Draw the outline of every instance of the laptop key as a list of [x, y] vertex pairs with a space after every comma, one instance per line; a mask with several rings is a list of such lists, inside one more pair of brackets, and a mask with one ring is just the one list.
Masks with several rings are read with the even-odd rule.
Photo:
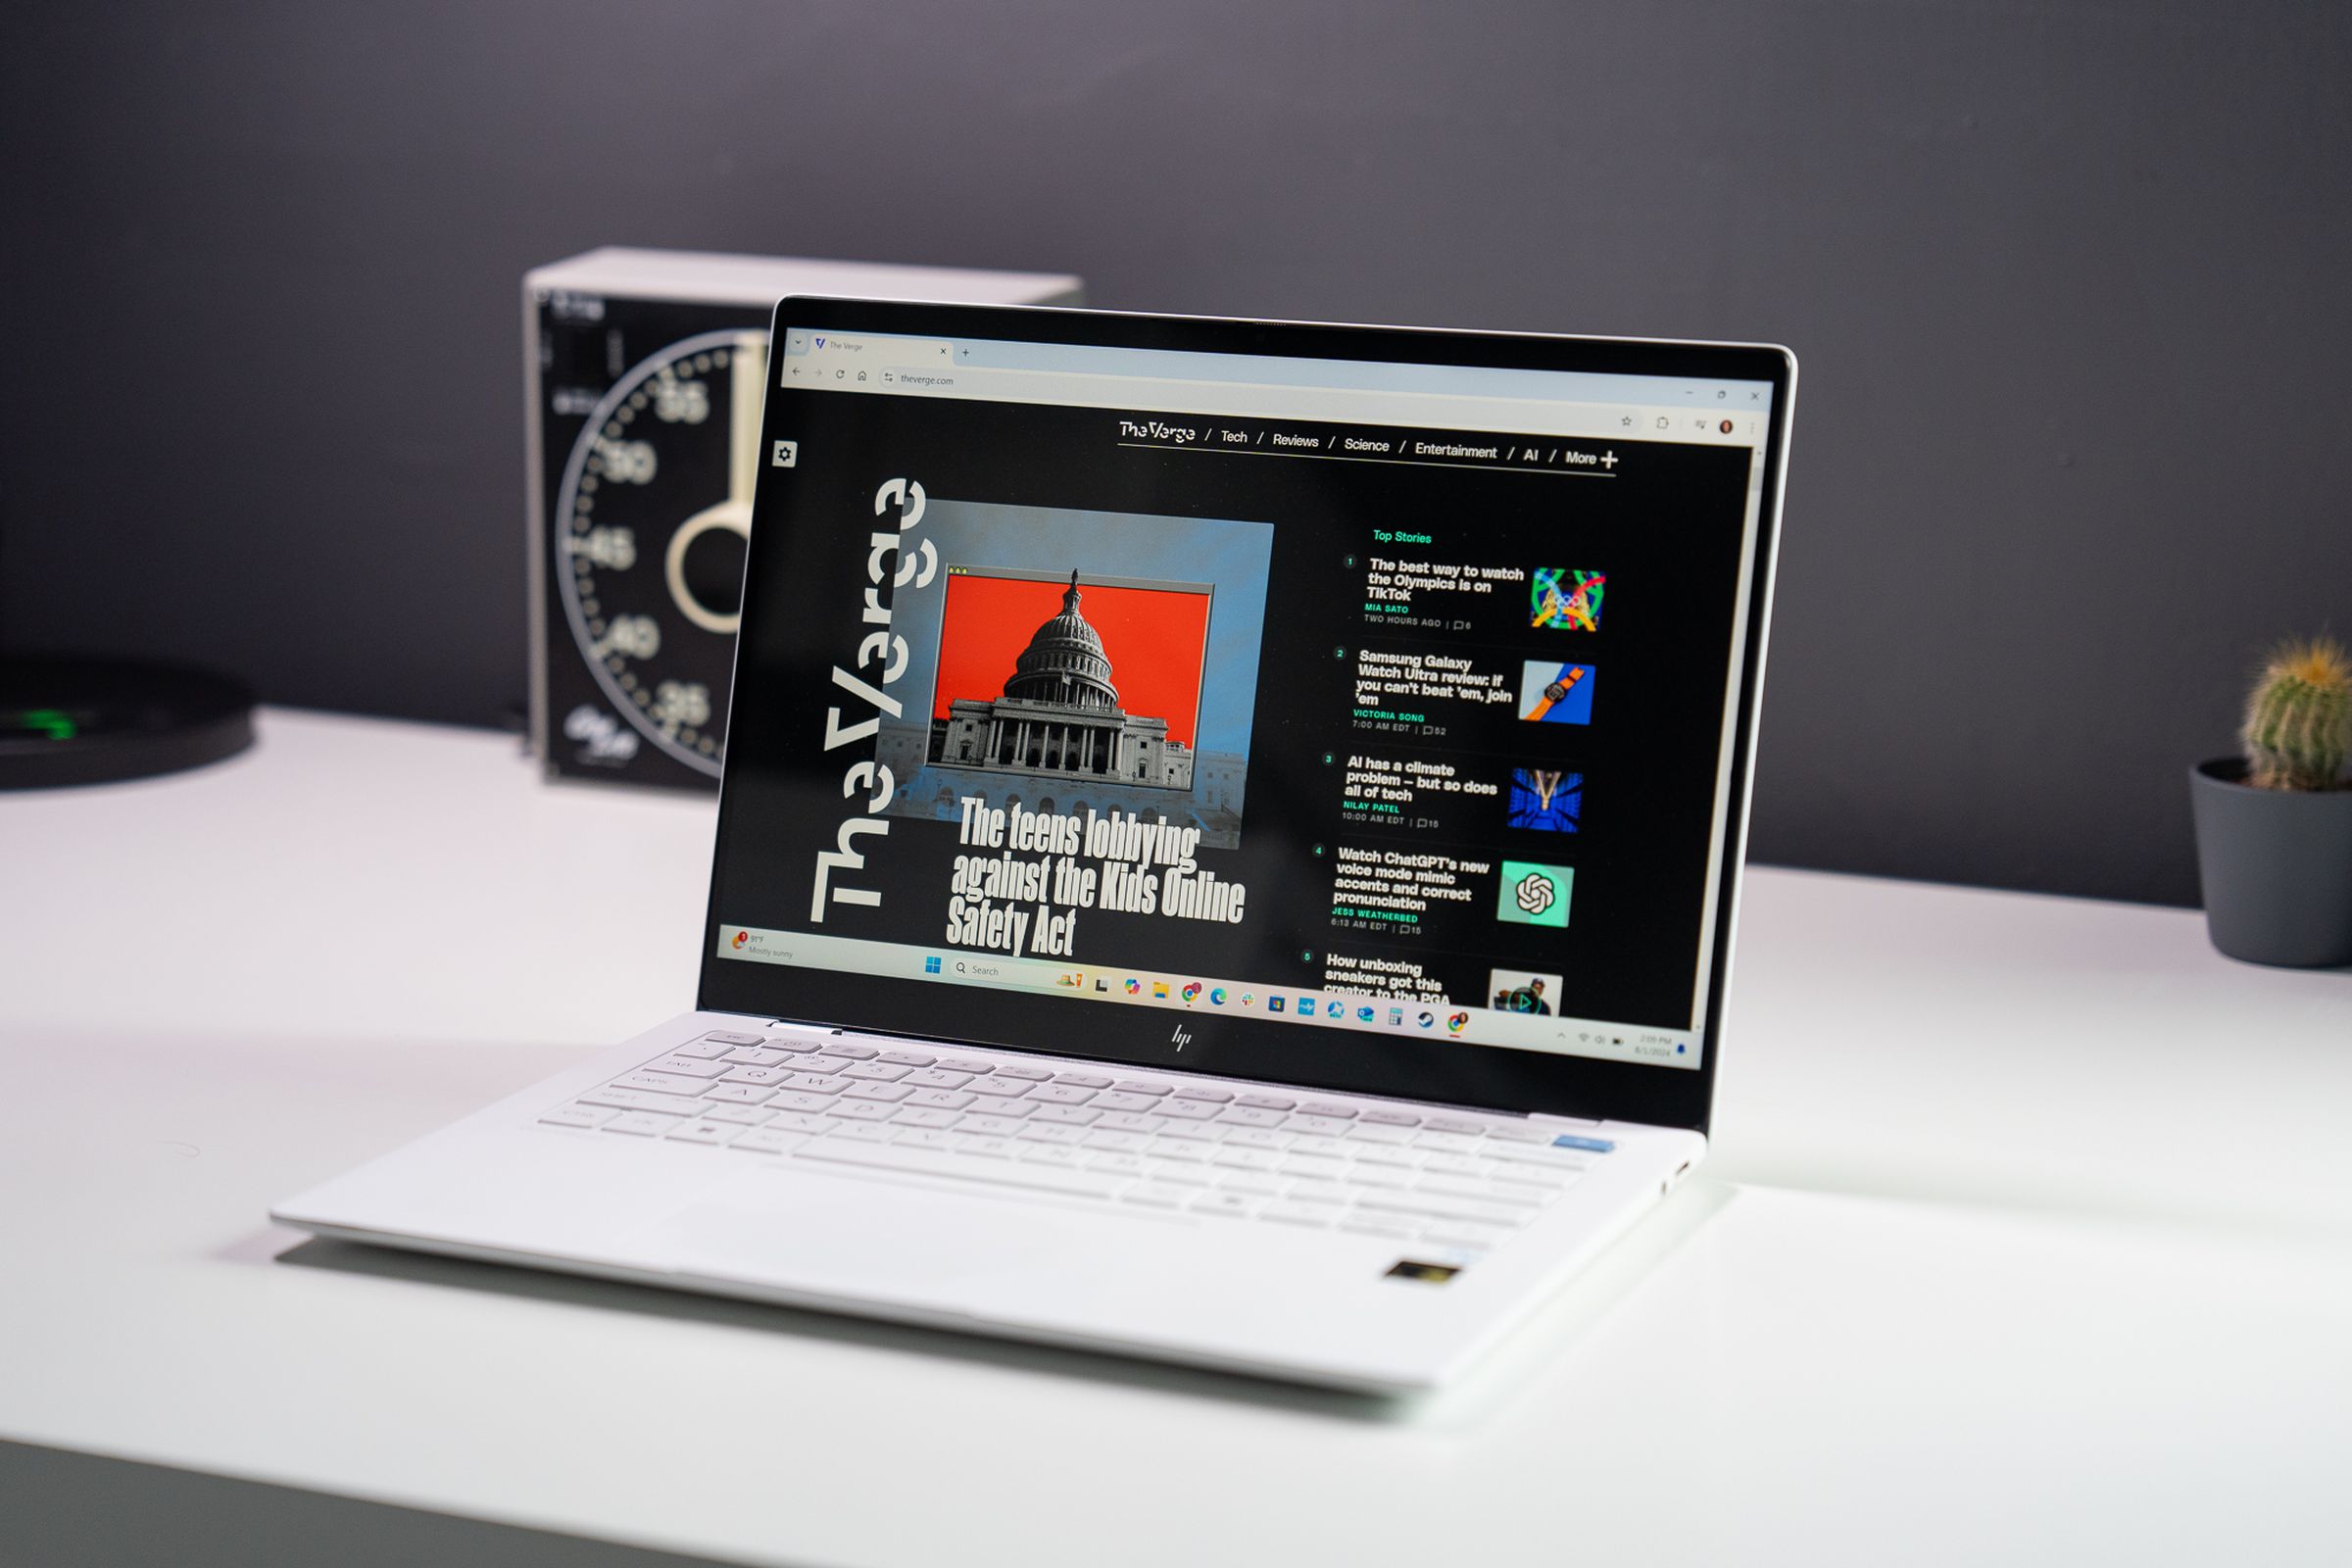
[[624, 1110], [639, 1111], [670, 1116], [700, 1115], [702, 1108], [701, 1101], [684, 1101], [670, 1095], [608, 1087], [590, 1092], [580, 1097], [582, 1102]]
[[1425, 1128], [1434, 1133], [1446, 1133], [1478, 1136], [1486, 1132], [1486, 1124], [1461, 1118], [1442, 1117], [1426, 1118], [1423, 1124]]
[[575, 1104], [551, 1110], [538, 1118], [541, 1123], [564, 1127], [583, 1129], [593, 1128], [612, 1119], [621, 1112], [612, 1109], [583, 1104]]
[[956, 1126], [961, 1119], [957, 1113], [952, 1110], [902, 1105], [894, 1120], [894, 1124], [924, 1129], [944, 1129]]
[[738, 1152], [773, 1154], [788, 1153], [808, 1140], [808, 1133], [770, 1126], [752, 1129], [732, 1141], [727, 1147]]
[[1240, 1218], [1255, 1215], [1265, 1200], [1250, 1195], [1225, 1191], [1213, 1191], [1199, 1196], [1187, 1206], [1190, 1212]]
[[1077, 1084], [1057, 1081], [1038, 1085], [1031, 1090], [1027, 1098], [1033, 1101], [1071, 1105], [1087, 1103], [1094, 1099], [1094, 1091]]
[[993, 1069], [994, 1063], [974, 1058], [942, 1057], [936, 1064], [940, 1070], [976, 1076], [989, 1074]]
[[1153, 1098], [1118, 1091], [1107, 1091], [1097, 1095], [1090, 1103], [1099, 1109], [1127, 1113], [1149, 1111], [1157, 1108], [1158, 1102]]
[[1549, 1145], [1554, 1135], [1548, 1129], [1531, 1126], [1511, 1125], [1497, 1125], [1487, 1128], [1486, 1135], [1489, 1139], [1514, 1143]]
[[1152, 1182], [1144, 1182], [1128, 1189], [1121, 1197], [1123, 1201], [1143, 1206], [1166, 1209], [1180, 1209], [1186, 1206], [1196, 1195], [1192, 1189]]
[[1245, 1094], [1237, 1097], [1234, 1103], [1242, 1107], [1286, 1111], [1296, 1108], [1298, 1102], [1284, 1097], [1253, 1094]]
[[921, 1107], [952, 1110], [959, 1110], [974, 1103], [975, 1097], [968, 1094], [941, 1089], [917, 1088], [910, 1093], [906, 1103]]
[[795, 1152], [794, 1158], [967, 1180], [980, 1184], [1028, 1189], [1063, 1195], [1104, 1199], [1114, 1196], [1130, 1179], [1020, 1159], [992, 1159], [969, 1156], [963, 1152], [839, 1141], [829, 1138], [810, 1142]]
[[1358, 1143], [1375, 1143], [1395, 1146], [1412, 1144], [1416, 1134], [1407, 1127], [1387, 1123], [1374, 1123], [1366, 1119], [1350, 1124], [1345, 1136]]
[[1433, 1223], [1424, 1234], [1423, 1240], [1436, 1245], [1449, 1245], [1480, 1250], [1491, 1249], [1508, 1240], [1514, 1233], [1509, 1228], [1449, 1219]]
[[1495, 1224], [1517, 1224], [1530, 1216], [1512, 1206], [1472, 1200], [1415, 1191], [1367, 1191], [1358, 1199], [1358, 1206], [1439, 1218], [1464, 1219]]
[[1412, 1240], [1420, 1234], [1420, 1226], [1406, 1216], [1352, 1210], [1338, 1222], [1342, 1231], [1397, 1240]]
[[909, 1072], [902, 1081], [916, 1089], [958, 1090], [971, 1080], [971, 1074], [933, 1068]]
[[1012, 1099], [1027, 1095], [1033, 1085], [1024, 1081], [1003, 1081], [1004, 1076], [1001, 1073], [990, 1079], [976, 1079], [966, 1087], [969, 1093], [995, 1099]]
[[1277, 1127], [1285, 1125], [1286, 1117], [1281, 1111], [1255, 1108], [1237, 1104], [1224, 1109], [1218, 1117], [1219, 1121], [1228, 1124], [1258, 1127]]
[[706, 1084], [700, 1079], [643, 1069], [639, 1069], [620, 1076], [613, 1081], [614, 1086], [643, 1092], [697, 1097], [705, 1092]]
[[678, 1124], [676, 1119], [649, 1112], [634, 1111], [618, 1114], [602, 1126], [604, 1131], [631, 1136], [654, 1137], [663, 1136], [669, 1128]]
[[1047, 1069], [1020, 1064], [1001, 1065], [995, 1066], [995, 1076], [1025, 1081], [1044, 1081], [1054, 1078], [1053, 1072]]
[[858, 1063], [843, 1069], [841, 1076], [852, 1079], [876, 1082], [895, 1082], [907, 1076], [912, 1069], [906, 1066], [889, 1064], [878, 1060], [870, 1063]]
[[797, 1091], [786, 1091], [777, 1094], [769, 1103], [772, 1107], [799, 1112], [820, 1112], [829, 1108], [835, 1102], [823, 1096]]
[[1202, 1086], [1188, 1086], [1174, 1091], [1173, 1098], [1179, 1101], [1211, 1102], [1220, 1104], [1232, 1102], [1235, 1097], [1229, 1091]]
[[836, 1041], [829, 1043], [826, 1049], [835, 1055], [856, 1060], [872, 1060], [879, 1056], [879, 1051], [873, 1048], [844, 1043]]
[[1170, 1092], [1170, 1086], [1137, 1081], [1120, 1081], [1115, 1086], [1116, 1092], [1151, 1097], [1166, 1097]]
[[896, 1114], [897, 1107], [891, 1103], [878, 1103], [870, 1101], [846, 1099], [832, 1104], [826, 1114], [850, 1120], [880, 1121], [887, 1120]]
[[724, 1082], [760, 1086], [772, 1086], [784, 1082], [792, 1075], [785, 1069], [776, 1067], [737, 1066], [726, 1070]]
[[802, 1057], [798, 1064], [802, 1072], [812, 1074], [837, 1074], [852, 1064], [851, 1058], [838, 1054], [822, 1053]]
[[707, 1034], [702, 1038], [706, 1041], [736, 1047], [747, 1046], [757, 1046], [760, 1044], [762, 1037], [759, 1035], [733, 1032], [714, 1031]]
[[783, 1087], [799, 1092], [822, 1095], [836, 1095], [850, 1086], [851, 1080], [829, 1074], [798, 1072], [783, 1080]]
[[1073, 1072], [1060, 1072], [1054, 1075], [1054, 1082], [1089, 1090], [1102, 1090], [1111, 1088], [1112, 1080], [1097, 1075]]
[[1319, 1228], [1331, 1225], [1348, 1210], [1342, 1203], [1294, 1199], [1278, 1200], [1267, 1204], [1260, 1212], [1260, 1217], [1279, 1222]]
[[673, 1125], [666, 1134], [668, 1138], [684, 1142], [710, 1145], [723, 1145], [744, 1132], [742, 1126], [708, 1118], [697, 1118]]
[[1301, 1112], [1291, 1116], [1282, 1124], [1291, 1131], [1320, 1136], [1343, 1136], [1350, 1130], [1353, 1124], [1344, 1119]]
[[789, 1053], [764, 1047], [737, 1048], [726, 1053], [724, 1060], [742, 1065], [771, 1067], [791, 1061], [793, 1056]]
[[708, 1059], [714, 1059], [725, 1055], [734, 1048], [724, 1041], [712, 1039], [701, 1039], [673, 1048], [672, 1054]]
[[913, 1093], [902, 1085], [885, 1083], [857, 1083], [847, 1090], [843, 1097], [844, 1102], [853, 1100], [895, 1103], [906, 1099]]
[[704, 1113], [705, 1119], [748, 1126], [763, 1124], [773, 1113], [762, 1106], [734, 1103], [721, 1103], [707, 1106]]
[[1357, 1114], [1355, 1107], [1330, 1102], [1310, 1102], [1298, 1106], [1300, 1114], [1351, 1121]]
[[1017, 1119], [977, 1112], [962, 1115], [956, 1124], [959, 1130], [990, 1136], [1006, 1137], [1019, 1133], [1022, 1123]]
[[1198, 1121], [1212, 1121], [1224, 1112], [1221, 1102], [1173, 1098], [1160, 1106], [1157, 1114], [1166, 1117]]
[[1091, 1108], [1057, 1103], [1047, 1103], [1034, 1106], [1031, 1120], [1041, 1123], [1051, 1122], [1079, 1126], [1089, 1125], [1096, 1121], [1102, 1113]]
[[1356, 1119], [1361, 1124], [1399, 1128], [1419, 1127], [1422, 1118], [1417, 1114], [1385, 1108], [1361, 1110]]
[[893, 1125], [871, 1122], [840, 1122], [833, 1124], [826, 1138], [881, 1143], [895, 1142], [902, 1131]]
[[883, 1062], [914, 1068], [930, 1068], [937, 1059], [930, 1054], [906, 1051], [885, 1051], [880, 1054], [878, 1059]]

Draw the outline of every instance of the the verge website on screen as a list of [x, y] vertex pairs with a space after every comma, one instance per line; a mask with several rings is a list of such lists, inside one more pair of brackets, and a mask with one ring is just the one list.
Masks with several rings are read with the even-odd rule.
[[1221, 1020], [1418, 1043], [1433, 1052], [1490, 1048], [1698, 1066], [1768, 420], [1770, 384], [860, 335], [780, 328], [733, 714], [713, 936], [720, 958], [794, 966], [885, 1003], [897, 996], [947, 1034], [1016, 993], [1110, 1039], [1184, 1041]]

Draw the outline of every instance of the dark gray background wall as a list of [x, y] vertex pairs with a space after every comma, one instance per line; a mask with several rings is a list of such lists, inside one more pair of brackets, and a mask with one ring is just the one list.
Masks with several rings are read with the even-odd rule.
[[524, 671], [516, 278], [526, 267], [607, 242], [1081, 271], [1106, 307], [1785, 340], [1805, 367], [1756, 808], [1760, 859], [2179, 903], [2196, 898], [2181, 776], [2189, 760], [2229, 749], [2240, 684], [2269, 639], [2352, 622], [2352, 517], [2341, 493], [2352, 382], [2352, 6], [2147, 0], [1608, 0], [1604, 3], [788, 4], [780, 0], [351, 7], [275, 0], [239, 6], [11, 7], [0, 31], [0, 647], [110, 648], [205, 659], [249, 673], [272, 701], [488, 724], [521, 698]]

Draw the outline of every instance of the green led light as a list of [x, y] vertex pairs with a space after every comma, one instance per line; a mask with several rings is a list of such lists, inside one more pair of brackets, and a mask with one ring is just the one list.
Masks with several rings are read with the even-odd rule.
[[62, 741], [72, 739], [78, 733], [78, 726], [72, 717], [62, 710], [48, 709], [24, 710], [19, 716], [19, 723], [25, 729], [43, 732], [49, 739]]

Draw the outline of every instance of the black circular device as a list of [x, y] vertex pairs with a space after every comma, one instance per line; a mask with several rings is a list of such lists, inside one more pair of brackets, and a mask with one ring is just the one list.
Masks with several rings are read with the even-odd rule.
[[192, 768], [233, 756], [253, 742], [252, 692], [226, 676], [184, 666], [124, 661], [0, 655], [0, 789], [44, 788], [126, 780]]
[[675, 341], [629, 368], [593, 409], [564, 469], [556, 507], [554, 575], [567, 624], [586, 666], [614, 710], [659, 750], [699, 774], [718, 778], [724, 742], [725, 707], [752, 515], [766, 353], [765, 332], [731, 327]]

